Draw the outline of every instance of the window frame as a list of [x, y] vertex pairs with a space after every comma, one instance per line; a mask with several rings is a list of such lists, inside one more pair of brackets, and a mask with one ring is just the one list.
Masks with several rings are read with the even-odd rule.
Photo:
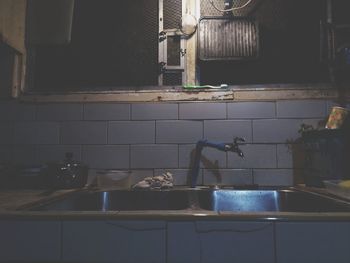
[[[75, 92], [55, 93], [33, 92], [26, 90], [27, 79], [26, 78], [27, 56], [26, 51], [17, 53], [14, 72], [14, 84], [12, 90], [12, 96], [23, 102], [41, 102], [45, 103], [52, 102], [119, 102], [123, 103], [136, 102], [156, 102], [179, 101], [265, 101], [284, 100], [307, 99], [338, 99], [340, 95], [350, 100], [350, 91], [340, 92], [332, 83], [314, 84], [267, 84], [257, 85], [231, 86], [225, 90], [213, 90], [185, 91], [179, 86], [163, 86], [161, 90], [158, 86], [144, 87], [144, 89], [138, 90], [126, 90], [95, 92]], [[184, 72], [187, 83], [198, 83], [196, 72], [196, 34], [186, 41], [185, 45], [186, 49], [186, 57], [184, 66], [186, 69]], [[184, 8], [186, 12], [199, 18], [199, 0], [183, 0], [185, 3]], [[24, 44], [24, 32], [23, 32], [22, 40]]]

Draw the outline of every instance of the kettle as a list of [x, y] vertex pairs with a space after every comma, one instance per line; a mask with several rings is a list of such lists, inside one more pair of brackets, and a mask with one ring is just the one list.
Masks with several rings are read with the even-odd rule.
[[56, 189], [60, 189], [79, 188], [84, 187], [87, 181], [88, 172], [88, 168], [87, 166], [73, 160], [73, 153], [67, 152], [63, 161], [59, 163], [48, 163], [43, 170], [43, 174], [47, 183], [48, 187]]

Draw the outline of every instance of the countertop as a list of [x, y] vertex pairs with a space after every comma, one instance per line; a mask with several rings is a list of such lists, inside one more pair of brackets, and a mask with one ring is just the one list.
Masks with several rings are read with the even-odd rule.
[[35, 190], [27, 189], [25, 190], [0, 190], [0, 213], [4, 213], [17, 210], [24, 206], [34, 204], [40, 202], [57, 198], [62, 197], [67, 194], [78, 191], [76, 189], [62, 190], [51, 191], [45, 190]]
[[[9, 219], [14, 220], [97, 220], [99, 219], [110, 220], [174, 220], [178, 221], [185, 220], [208, 220], [261, 221], [350, 221], [350, 212], [324, 212], [320, 213], [298, 212], [219, 212], [212, 211], [187, 209], [183, 210], [160, 210], [138, 211], [31, 211], [24, 209], [32, 205], [63, 198], [67, 195], [72, 194], [77, 191], [81, 191], [83, 189], [72, 189], [68, 190], [47, 191], [41, 190], [0, 190], [0, 219], [5, 220]], [[300, 187], [299, 188], [323, 194], [328, 194], [324, 189], [315, 189]]]

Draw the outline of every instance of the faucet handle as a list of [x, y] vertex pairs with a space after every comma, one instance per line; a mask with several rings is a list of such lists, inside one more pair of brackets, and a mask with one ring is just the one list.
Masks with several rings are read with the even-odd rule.
[[240, 137], [235, 137], [234, 139], [234, 143], [235, 145], [244, 144], [245, 140], [244, 138]]
[[239, 149], [239, 145], [244, 145], [245, 139], [240, 137], [235, 137], [234, 139], [233, 148], [232, 146], [232, 151], [237, 153], [239, 157], [244, 158], [244, 154], [240, 148]]

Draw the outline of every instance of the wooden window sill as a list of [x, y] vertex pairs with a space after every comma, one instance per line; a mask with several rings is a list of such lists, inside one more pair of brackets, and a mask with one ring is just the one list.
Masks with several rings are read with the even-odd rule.
[[[231, 86], [227, 89], [219, 90], [184, 90], [180, 87], [169, 87], [169, 89], [140, 90], [134, 91], [130, 90], [95, 92], [77, 92], [56, 94], [52, 93], [26, 93], [21, 95], [19, 99], [24, 102], [36, 102], [40, 103], [55, 102], [144, 102], [190, 101], [264, 101], [287, 100], [318, 99], [338, 99], [340, 94], [338, 90], [331, 84], [269, 84], [267, 85]], [[345, 94], [341, 94], [348, 99], [350, 98], [350, 93], [348, 90]]]

